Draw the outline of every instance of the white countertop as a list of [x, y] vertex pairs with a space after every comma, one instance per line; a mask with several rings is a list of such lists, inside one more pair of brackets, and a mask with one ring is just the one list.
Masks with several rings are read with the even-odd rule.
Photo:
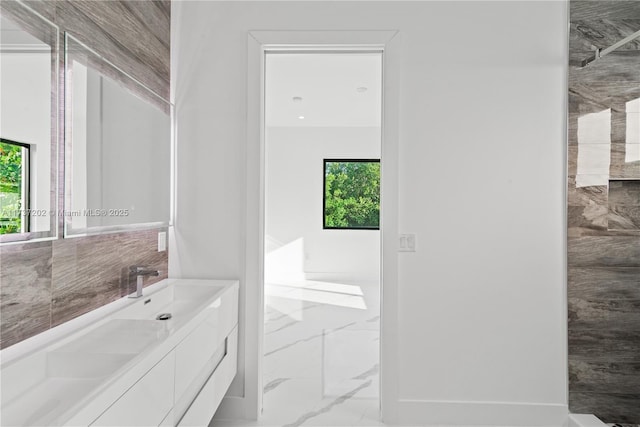
[[[203, 320], [210, 307], [215, 307], [223, 293], [238, 286], [235, 280], [167, 279], [145, 288], [143, 297], [136, 299], [124, 298], [8, 348], [0, 352], [2, 380], [2, 414], [1, 425], [69, 425], [70, 420], [87, 419], [89, 423], [165, 356]], [[168, 320], [156, 320], [156, 315], [169, 311], [173, 317]]]

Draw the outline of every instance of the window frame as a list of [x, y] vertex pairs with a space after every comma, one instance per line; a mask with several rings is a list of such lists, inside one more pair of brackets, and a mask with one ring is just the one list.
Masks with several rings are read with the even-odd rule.
[[[326, 173], [327, 163], [376, 163], [381, 164], [381, 158], [335, 158], [337, 159], [329, 158], [323, 158], [323, 170], [322, 174], [323, 178], [322, 193], [322, 229], [325, 230], [374, 230], [372, 231], [380, 230], [380, 225], [373, 227], [332, 227], [326, 225]], [[379, 210], [379, 220], [380, 218], [380, 207], [381, 203], [380, 201], [378, 206]]]
[[0, 143], [15, 146], [21, 147], [22, 151], [21, 155], [22, 159], [22, 169], [21, 173], [22, 177], [21, 190], [21, 229], [18, 231], [13, 233], [1, 234], [4, 236], [16, 235], [30, 232], [30, 215], [29, 215], [31, 203], [31, 144], [25, 143], [4, 138], [0, 138]]

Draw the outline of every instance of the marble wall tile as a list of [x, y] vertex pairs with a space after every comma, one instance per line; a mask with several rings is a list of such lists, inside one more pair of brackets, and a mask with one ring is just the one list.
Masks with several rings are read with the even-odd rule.
[[601, 392], [603, 387], [616, 393], [627, 393], [636, 395], [640, 394], [640, 384], [636, 381], [640, 374], [640, 362], [634, 362], [622, 363], [618, 361], [612, 361], [608, 362], [576, 359], [569, 358], [569, 378], [573, 385], [573, 390], [577, 392]]
[[568, 206], [567, 216], [568, 214], [568, 226], [571, 228], [581, 228], [598, 231], [607, 230], [608, 226], [608, 219], [609, 211], [606, 206], [591, 204], [593, 205], [581, 206]]
[[[608, 181], [606, 184], [587, 186], [578, 186], [578, 181], [576, 176], [569, 176], [568, 181], [568, 204], [571, 206], [586, 206], [592, 204], [604, 206], [608, 205]], [[593, 178], [592, 182], [601, 182], [604, 178], [602, 176]], [[582, 178], [579, 182], [583, 182]]]
[[[638, 62], [638, 55], [636, 51], [624, 50], [618, 50], [595, 62], [584, 68], [580, 68], [572, 67], [569, 77], [569, 85], [572, 86], [577, 83], [594, 82], [609, 82], [636, 83], [640, 82], [640, 73], [637, 72]], [[593, 52], [581, 52], [577, 53], [573, 53], [569, 56], [576, 59], [580, 58], [585, 59], [594, 54]]]
[[167, 269], [168, 263], [167, 252], [157, 252], [157, 230], [137, 232], [112, 234], [84, 238], [77, 238], [55, 241], [53, 247], [52, 327], [58, 325], [78, 316], [115, 300], [127, 294], [130, 286], [128, 271], [130, 265], [139, 265], [161, 270], [160, 276], [147, 278], [146, 286], [167, 277]]
[[640, 144], [616, 144], [611, 144], [611, 154], [610, 177], [612, 179], [635, 179], [640, 180]]
[[610, 208], [608, 215], [608, 229], [613, 230], [636, 230], [640, 231], [640, 206], [617, 206]]
[[[568, 298], [568, 305], [569, 328], [574, 332], [583, 329], [588, 329], [599, 330], [603, 329], [612, 330], [629, 330], [640, 331], [640, 295], [634, 299], [616, 300], [610, 299], [592, 300], [584, 298]], [[640, 272], [639, 268], [636, 272]]]
[[636, 180], [628, 180], [610, 181], [609, 188], [609, 197], [608, 195], [609, 206], [640, 206], [640, 179]]
[[608, 229], [632, 230], [636, 230], [640, 231], [640, 179], [636, 180], [628, 180], [610, 181], [609, 186], [609, 192], [608, 205], [609, 209], [608, 218]]
[[569, 5], [570, 7], [570, 15], [572, 21], [587, 20], [635, 19], [640, 19], [640, 3], [636, 2], [630, 2], [611, 0], [604, 0], [602, 1], [571, 1]]
[[52, 251], [51, 241], [46, 242], [30, 243], [1, 246], [0, 251], [0, 348], [4, 348], [50, 328], [51, 318]]
[[594, 301], [611, 301], [631, 299], [640, 299], [640, 266], [634, 267], [568, 267], [568, 298], [581, 298]]
[[640, 424], [640, 230], [635, 227], [640, 219], [634, 191], [629, 191], [614, 179], [640, 179], [640, 148], [635, 145], [640, 138], [640, 103], [640, 74], [637, 70], [640, 65], [640, 38], [584, 68], [575, 65], [593, 55], [592, 46], [606, 48], [640, 28], [640, 2], [571, 0], [570, 5], [568, 144], [568, 276], [569, 406], [573, 413], [593, 413], [607, 423]]
[[640, 238], [637, 236], [586, 236], [586, 237], [568, 238], [568, 262], [569, 266], [586, 266], [635, 267], [640, 266]]
[[581, 360], [603, 362], [638, 363], [638, 355], [640, 351], [640, 331], [626, 330], [609, 330], [605, 328], [594, 329], [571, 328], [568, 342], [569, 352], [569, 358], [573, 360]]

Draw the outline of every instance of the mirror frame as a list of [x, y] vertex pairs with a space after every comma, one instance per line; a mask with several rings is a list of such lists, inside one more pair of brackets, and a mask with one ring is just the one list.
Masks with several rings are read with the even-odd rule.
[[24, 31], [39, 39], [51, 47], [51, 86], [50, 109], [50, 134], [51, 138], [50, 151], [50, 176], [49, 231], [29, 231], [22, 233], [0, 234], [0, 244], [23, 243], [34, 241], [54, 240], [58, 238], [59, 220], [57, 213], [60, 209], [58, 194], [60, 190], [59, 179], [60, 108], [62, 107], [60, 92], [60, 31], [59, 26], [49, 20], [22, 2], [9, 2], [1, 1], [0, 10], [3, 16], [12, 21]]
[[[175, 143], [174, 106], [170, 102], [118, 67], [81, 41], [69, 32], [64, 32], [64, 76], [65, 88], [64, 92], [65, 106], [65, 129], [72, 129], [73, 112], [71, 111], [72, 101], [72, 65], [73, 57], [82, 56], [84, 60], [83, 64], [120, 84], [132, 94], [149, 102], [168, 114], [170, 122], [170, 144], [169, 211], [169, 217], [167, 221], [113, 225], [114, 226], [90, 226], [82, 229], [72, 227], [72, 217], [68, 215], [63, 215], [64, 231], [64, 237], [69, 238], [148, 229], [162, 229], [172, 226], [174, 221], [175, 191]], [[72, 162], [73, 138], [70, 132], [66, 131], [64, 138], [64, 171], [64, 209], [70, 211], [72, 204]]]

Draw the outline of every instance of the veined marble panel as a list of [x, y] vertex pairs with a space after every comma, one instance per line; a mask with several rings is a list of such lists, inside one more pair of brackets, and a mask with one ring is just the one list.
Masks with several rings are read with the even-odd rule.
[[573, 413], [593, 413], [607, 423], [640, 423], [640, 229], [636, 228], [640, 217], [634, 198], [616, 179], [640, 179], [640, 43], [637, 39], [583, 68], [576, 65], [593, 55], [592, 45], [603, 49], [640, 29], [640, 1], [589, 1], [571, 0], [570, 5], [568, 142], [568, 276], [569, 406]]
[[128, 268], [133, 265], [147, 266], [162, 271], [160, 276], [146, 278], [145, 286], [167, 277], [167, 267], [168, 263], [167, 252], [157, 252], [157, 230], [135, 232], [109, 234], [98, 236], [58, 240], [53, 242], [52, 326], [55, 326], [115, 300], [129, 293], [127, 288], [129, 279]]
[[636, 423], [640, 416], [640, 393], [633, 394], [623, 393], [597, 392], [585, 392], [573, 391], [569, 393], [569, 410], [573, 413], [592, 413], [603, 421], [613, 423]]
[[[618, 50], [611, 53], [605, 57], [583, 68], [571, 67], [569, 75], [569, 85], [574, 86], [575, 84], [597, 82], [607, 82], [636, 83], [640, 82], [640, 75], [637, 71], [640, 58], [638, 51], [632, 50]], [[574, 65], [576, 61], [583, 60], [593, 55], [593, 51], [582, 51], [569, 54]]]
[[582, 360], [604, 362], [614, 361], [621, 363], [637, 363], [640, 352], [640, 330], [624, 330], [590, 329], [570, 328], [569, 338], [568, 342], [570, 358], [574, 360]]
[[599, 231], [607, 230], [608, 226], [608, 219], [609, 211], [606, 206], [592, 204], [585, 206], [568, 206], [568, 212], [567, 210], [569, 228], [578, 228]]
[[632, 230], [636, 230], [640, 231], [640, 179], [636, 180], [626, 180], [610, 181], [609, 186], [609, 202], [608, 229]]
[[609, 361], [611, 362], [576, 359], [569, 358], [569, 376], [573, 386], [573, 390], [579, 392], [601, 392], [602, 388], [604, 387], [617, 393], [640, 394], [640, 385], [637, 380], [640, 375], [640, 362], [635, 362], [621, 363], [617, 361]]
[[572, 21], [585, 20], [607, 20], [630, 19], [640, 19], [640, 4], [636, 2], [617, 1], [608, 0], [604, 1], [570, 1], [570, 14]]
[[640, 144], [616, 144], [611, 144], [611, 154], [610, 177], [612, 179], [635, 179], [640, 180]]
[[4, 348], [50, 328], [51, 318], [52, 249], [51, 241], [0, 246], [0, 348]]
[[[575, 175], [568, 178], [568, 204], [571, 206], [585, 206], [593, 204], [597, 205], [606, 206], [608, 203], [608, 178], [604, 184], [586, 186], [578, 186], [578, 180]], [[581, 185], [584, 181], [595, 182], [602, 182], [606, 176], [596, 176], [589, 180], [579, 179]]]
[[585, 236], [585, 237], [568, 238], [568, 262], [569, 266], [580, 266], [591, 267], [602, 266], [635, 267], [640, 266], [640, 238], [637, 236]]

